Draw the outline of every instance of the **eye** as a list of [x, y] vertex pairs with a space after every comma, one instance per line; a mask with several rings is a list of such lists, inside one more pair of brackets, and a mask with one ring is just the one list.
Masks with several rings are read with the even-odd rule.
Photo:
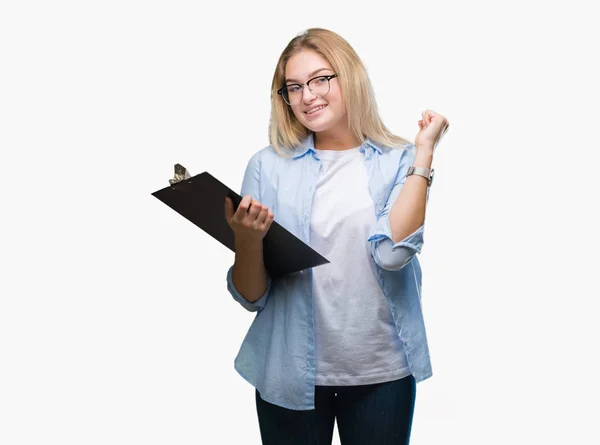
[[315, 79], [314, 82], [317, 85], [321, 85], [327, 83], [327, 78], [325, 77], [319, 77]]
[[300, 86], [298, 85], [292, 85], [287, 87], [288, 93], [296, 93], [300, 91]]

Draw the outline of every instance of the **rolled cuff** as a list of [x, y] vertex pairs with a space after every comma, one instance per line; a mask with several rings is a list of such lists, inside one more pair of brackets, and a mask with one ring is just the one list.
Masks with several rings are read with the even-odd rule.
[[400, 241], [394, 244], [393, 242], [389, 220], [389, 215], [385, 215], [379, 219], [372, 234], [368, 239], [371, 244], [371, 251], [374, 261], [381, 267], [387, 270], [399, 270], [408, 264], [417, 253], [421, 254], [421, 249], [423, 245], [423, 241], [424, 223], [415, 231]]
[[246, 309], [251, 312], [259, 311], [263, 309], [266, 303], [268, 294], [270, 290], [272, 280], [269, 278], [267, 278], [268, 282], [268, 286], [266, 291], [259, 299], [254, 302], [250, 302], [244, 298], [242, 294], [235, 288], [232, 278], [232, 274], [233, 266], [231, 266], [227, 273], [227, 286], [228, 290], [234, 299], [239, 303]]

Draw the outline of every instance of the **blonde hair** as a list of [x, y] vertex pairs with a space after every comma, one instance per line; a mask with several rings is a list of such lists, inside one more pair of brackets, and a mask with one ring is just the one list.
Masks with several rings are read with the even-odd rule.
[[337, 79], [340, 83], [342, 97], [346, 107], [349, 127], [355, 136], [363, 143], [366, 138], [385, 147], [396, 148], [403, 147], [412, 142], [391, 133], [383, 123], [379, 115], [374, 92], [365, 67], [357, 54], [347, 41], [334, 32], [320, 28], [310, 28], [292, 39], [281, 54], [273, 77], [271, 89], [271, 116], [269, 126], [269, 142], [279, 155], [286, 156], [310, 134], [310, 130], [298, 121], [291, 109], [276, 92], [285, 84], [285, 68], [288, 61], [293, 55], [305, 49], [315, 51], [327, 60], [338, 75]]

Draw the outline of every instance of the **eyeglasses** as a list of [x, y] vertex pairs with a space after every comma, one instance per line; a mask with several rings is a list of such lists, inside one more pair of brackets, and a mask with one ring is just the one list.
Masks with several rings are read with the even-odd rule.
[[332, 75], [320, 76], [312, 78], [304, 84], [293, 84], [287, 85], [278, 90], [277, 94], [281, 95], [286, 103], [291, 106], [297, 105], [302, 101], [304, 90], [303, 86], [306, 85], [312, 94], [318, 97], [322, 97], [328, 94], [330, 90], [330, 80], [337, 77], [337, 73]]

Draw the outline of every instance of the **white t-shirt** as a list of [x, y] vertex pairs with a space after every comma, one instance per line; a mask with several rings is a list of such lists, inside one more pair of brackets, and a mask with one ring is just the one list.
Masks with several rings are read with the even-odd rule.
[[357, 148], [341, 151], [325, 150], [315, 150], [322, 163], [313, 200], [310, 225], [310, 243], [313, 248], [327, 258], [331, 263], [313, 268], [313, 292], [315, 304], [315, 330], [316, 384], [330, 386], [361, 385], [385, 382], [405, 377], [410, 373], [403, 347], [398, 335], [385, 297], [377, 279], [375, 265], [370, 256], [369, 233], [376, 221], [374, 204], [368, 188], [368, 178], [364, 162], [364, 156]]

